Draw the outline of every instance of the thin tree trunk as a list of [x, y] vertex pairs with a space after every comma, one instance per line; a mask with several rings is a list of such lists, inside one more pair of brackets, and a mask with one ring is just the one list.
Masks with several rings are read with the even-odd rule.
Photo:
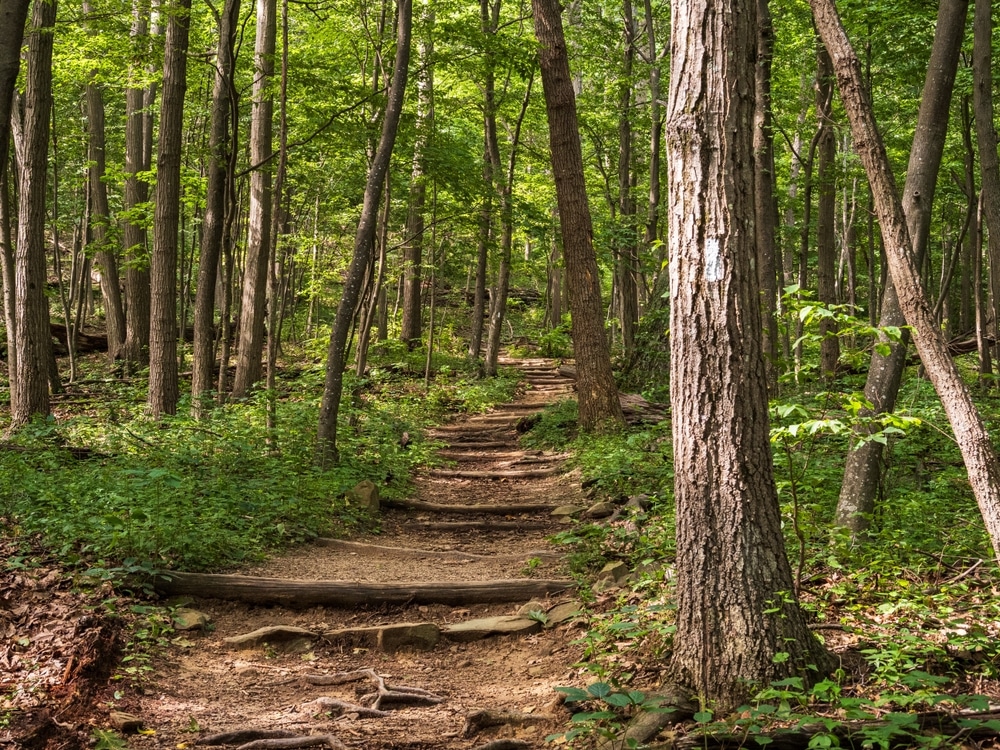
[[[926, 249], [937, 177], [943, 152], [951, 99], [969, 0], [942, 0], [939, 7], [938, 24], [927, 72], [914, 140], [911, 150], [903, 199], [915, 268], [921, 267]], [[848, 453], [843, 481], [836, 511], [836, 524], [847, 529], [856, 541], [869, 527], [880, 482], [882, 443], [865, 439], [871, 429], [863, 426], [856, 429], [851, 443], [856, 447]], [[862, 414], [868, 418], [892, 412], [906, 361], [906, 332], [903, 342], [898, 344], [883, 336], [873, 354], [865, 386], [865, 396], [874, 408]], [[902, 327], [906, 324], [894, 281], [885, 285], [879, 321], [879, 327]], [[889, 355], [882, 354], [882, 345], [889, 345]], [[880, 197], [873, 195], [873, 207]]]
[[[660, 57], [657, 51], [651, 0], [643, 0], [646, 37], [646, 54], [650, 67], [649, 87], [650, 105], [650, 142], [649, 185], [644, 242], [647, 248], [653, 248], [659, 237], [660, 177], [660, 159], [662, 143], [662, 109], [660, 101]], [[659, 274], [659, 267], [654, 272], [653, 286], [655, 286], [655, 276]]]
[[348, 338], [364, 281], [372, 260], [379, 204], [394, 145], [402, 110], [409, 63], [412, 16], [411, 0], [397, 0], [397, 35], [394, 68], [378, 146], [368, 174], [359, 222], [355, 237], [354, 249], [331, 334], [327, 357], [326, 374], [317, 432], [316, 461], [319, 466], [326, 467], [338, 462], [339, 456], [336, 442], [338, 417], [343, 388], [343, 373], [345, 368]]
[[257, 25], [255, 51], [255, 75], [253, 87], [253, 106], [250, 129], [250, 158], [253, 169], [250, 178], [250, 195], [248, 235], [240, 314], [238, 356], [232, 391], [232, 398], [244, 398], [262, 375], [262, 359], [264, 343], [268, 268], [271, 252], [269, 245], [273, 201], [272, 188], [272, 167], [269, 162], [272, 157], [273, 103], [272, 83], [276, 40], [276, 0], [257, 0]]
[[622, 80], [619, 84], [619, 106], [618, 209], [621, 237], [616, 249], [616, 280], [619, 318], [622, 334], [623, 353], [627, 362], [635, 348], [636, 329], [639, 317], [637, 276], [638, 272], [638, 257], [636, 219], [636, 203], [633, 195], [632, 146], [632, 79], [636, 50], [636, 28], [633, 9], [631, 0], [623, 0], [623, 15], [624, 19]]
[[[817, 135], [818, 147], [817, 254], [817, 300], [829, 308], [837, 304], [836, 286], [836, 135], [832, 122], [834, 85], [832, 78], [832, 64], [825, 48], [820, 43], [817, 47], [817, 75], [816, 104], [819, 130]], [[836, 321], [831, 317], [824, 317], [820, 319], [819, 332], [821, 337], [820, 372], [824, 378], [831, 379], [835, 376], [840, 350]]]
[[177, 0], [170, 8], [164, 56], [163, 89], [158, 146], [154, 242], [151, 269], [150, 364], [148, 411], [154, 419], [175, 413], [179, 396], [177, 350], [177, 287], [178, 233], [180, 213], [180, 177], [184, 103], [191, 0]]
[[608, 344], [603, 330], [600, 279], [592, 242], [593, 232], [587, 197], [573, 83], [570, 73], [559, 5], [555, 0], [533, 0], [535, 32], [540, 46], [539, 54], [549, 130], [550, 149], [562, 235], [568, 285], [572, 292], [569, 299], [572, 316], [572, 334], [578, 370], [579, 425], [585, 431], [614, 428], [624, 423], [617, 389], [611, 367]]
[[876, 210], [881, 224], [890, 271], [906, 321], [912, 328], [917, 349], [924, 367], [940, 398], [963, 456], [969, 478], [996, 555], [1000, 559], [1000, 467], [988, 433], [968, 390], [949, 353], [941, 331], [935, 324], [931, 309], [923, 290], [903, 207], [862, 79], [859, 61], [850, 44], [832, 0], [810, 0], [816, 24], [833, 59], [841, 94], [851, 125], [855, 146], [875, 195]]
[[240, 0], [226, 0], [218, 20], [219, 36], [216, 60], [211, 112], [206, 200], [202, 228], [201, 247], [195, 305], [192, 374], [192, 410], [196, 416], [201, 414], [206, 394], [212, 389], [215, 361], [215, 303], [228, 195], [232, 187], [230, 128], [230, 115], [233, 103], [234, 48], [240, 11]]

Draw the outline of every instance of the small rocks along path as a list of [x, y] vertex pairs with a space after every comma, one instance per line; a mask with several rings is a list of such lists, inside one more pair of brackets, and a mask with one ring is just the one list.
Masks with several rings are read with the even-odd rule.
[[[189, 608], [208, 616], [211, 627], [182, 633], [181, 645], [160, 661], [139, 695], [127, 689], [115, 709], [134, 716], [146, 733], [127, 734], [130, 748], [346, 746], [352, 748], [504, 749], [544, 747], [544, 736], [561, 729], [569, 715], [558, 703], [554, 687], [568, 684], [580, 648], [570, 643], [581, 634], [572, 584], [559, 554], [545, 539], [563, 526], [553, 508], [584, 503], [579, 480], [563, 468], [565, 456], [518, 448], [516, 424], [553, 401], [572, 395], [572, 380], [561, 376], [553, 360], [514, 361], [530, 387], [517, 402], [437, 428], [430, 436], [446, 443], [441, 452], [449, 467], [422, 471], [415, 479], [414, 498], [382, 507], [382, 534], [345, 541], [330, 540], [277, 557], [239, 576], [178, 576], [165, 586], [190, 600]], [[112, 720], [127, 725], [130, 718], [114, 714]]]

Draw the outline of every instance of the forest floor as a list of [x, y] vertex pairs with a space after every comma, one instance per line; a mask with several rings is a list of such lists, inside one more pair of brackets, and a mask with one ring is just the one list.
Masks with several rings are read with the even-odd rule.
[[[187, 748], [219, 733], [251, 730], [282, 731], [289, 736], [328, 735], [353, 748], [474, 748], [499, 739], [513, 740], [506, 747], [541, 748], [548, 733], [560, 731], [570, 714], [560, 707], [555, 687], [577, 682], [572, 665], [580, 659], [578, 605], [564, 562], [546, 538], [565, 527], [552, 506], [587, 506], [578, 477], [562, 468], [564, 456], [518, 448], [518, 423], [553, 401], [572, 396], [572, 381], [560, 376], [553, 360], [519, 360], [528, 388], [515, 403], [443, 426], [430, 436], [443, 442], [448, 468], [425, 470], [413, 478], [415, 507], [383, 506], [379, 532], [332, 546], [317, 544], [295, 549], [240, 573], [286, 581], [354, 581], [372, 602], [362, 606], [268, 606], [189, 596], [172, 602], [208, 616], [208, 628], [186, 632], [155, 663], [138, 690], [123, 689], [113, 708], [134, 716], [142, 731], [126, 735], [129, 748]], [[414, 595], [407, 604], [379, 603], [380, 584], [415, 584], [440, 583], [447, 594]], [[380, 679], [389, 692], [380, 700], [385, 716], [364, 716]], [[506, 594], [507, 582], [538, 582], [542, 589], [534, 596]], [[537, 505], [539, 510], [472, 508], [453, 513], [435, 506], [499, 506], [517, 504]], [[278, 628], [239, 646], [227, 640], [262, 628]], [[432, 622], [435, 627], [391, 629], [379, 636], [374, 627]], [[263, 735], [247, 734], [226, 738], [230, 747]], [[494, 582], [466, 594], [461, 584]]]

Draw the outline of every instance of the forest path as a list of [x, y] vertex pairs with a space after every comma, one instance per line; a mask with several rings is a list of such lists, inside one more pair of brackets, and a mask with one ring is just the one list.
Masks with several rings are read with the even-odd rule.
[[[546, 539], [564, 525], [550, 512], [554, 506], [585, 504], [578, 478], [564, 469], [565, 456], [519, 448], [517, 424], [555, 400], [572, 397], [572, 380], [560, 375], [555, 361], [536, 359], [505, 362], [518, 367], [530, 387], [516, 402], [445, 425], [429, 435], [446, 443], [441, 452], [449, 466], [419, 471], [411, 500], [383, 507], [380, 534], [298, 548], [243, 573], [273, 579], [273, 601], [288, 599], [291, 587], [326, 581], [353, 582], [368, 605], [294, 607], [257, 605], [197, 597], [189, 606], [209, 616], [215, 628], [206, 633], [186, 635], [159, 663], [140, 696], [126, 696], [117, 707], [139, 717], [153, 734], [129, 736], [129, 748], [183, 748], [201, 744], [214, 733], [251, 729], [280, 730], [299, 736], [329, 735], [352, 748], [472, 749], [499, 738], [515, 741], [506, 748], [542, 748], [546, 734], [557, 731], [567, 715], [557, 709], [555, 686], [566, 684], [580, 648], [570, 643], [581, 634], [572, 616], [577, 606], [560, 553]], [[335, 702], [370, 705], [379, 676], [391, 692], [380, 701], [386, 715], [370, 718]], [[384, 587], [413, 587], [404, 604], [378, 603]], [[225, 640], [261, 628], [277, 628], [239, 648]], [[330, 686], [331, 675], [370, 669]], [[188, 590], [205, 594], [204, 581], [194, 580]], [[419, 585], [434, 581], [441, 589], [427, 594]], [[399, 623], [422, 624], [417, 627], [378, 629]], [[433, 694], [414, 697], [411, 688]], [[220, 588], [216, 595], [240, 595]]]

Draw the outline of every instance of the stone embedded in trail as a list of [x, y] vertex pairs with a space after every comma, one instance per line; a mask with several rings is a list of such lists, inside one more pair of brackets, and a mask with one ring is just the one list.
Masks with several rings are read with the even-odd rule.
[[323, 637], [332, 642], [343, 642], [371, 647], [384, 651], [394, 651], [404, 648], [411, 648], [421, 650], [431, 650], [440, 639], [440, 629], [434, 623], [422, 622], [420, 623], [399, 623], [390, 625], [347, 628], [325, 633]]
[[225, 638], [224, 642], [236, 648], [253, 648], [263, 645], [283, 645], [296, 647], [302, 640], [310, 640], [320, 637], [317, 633], [306, 629], [292, 626], [283, 626], [279, 625], [260, 628], [249, 633]]
[[525, 635], [537, 632], [542, 629], [542, 623], [536, 620], [517, 616], [500, 616], [477, 619], [445, 626], [442, 630], [443, 637], [448, 640], [460, 642], [469, 642], [496, 635]]
[[549, 628], [571, 620], [583, 614], [579, 603], [571, 601], [556, 605], [547, 611], [547, 619], [544, 627]]
[[144, 720], [136, 716], [122, 711], [112, 710], [109, 715], [109, 719], [112, 726], [116, 729], [124, 733], [134, 733], [139, 731], [144, 725]]
[[378, 488], [371, 480], [363, 480], [356, 485], [348, 494], [350, 502], [357, 505], [363, 509], [373, 513], [378, 512], [380, 508], [380, 497]]
[[599, 502], [590, 506], [583, 514], [583, 518], [594, 519], [599, 519], [608, 517], [614, 514], [615, 510], [615, 506], [611, 503], [607, 502]]
[[576, 515], [583, 512], [585, 510], [583, 507], [575, 505], [561, 505], [552, 510], [550, 515], [555, 516], [561, 516], [566, 517]]
[[174, 629], [178, 631], [203, 630], [207, 628], [211, 621], [209, 616], [202, 612], [192, 609], [182, 608], [175, 611], [172, 616], [173, 624]]
[[527, 617], [533, 612], [545, 612], [546, 606], [541, 602], [537, 600], [532, 600], [520, 607], [517, 612], [517, 616]]

